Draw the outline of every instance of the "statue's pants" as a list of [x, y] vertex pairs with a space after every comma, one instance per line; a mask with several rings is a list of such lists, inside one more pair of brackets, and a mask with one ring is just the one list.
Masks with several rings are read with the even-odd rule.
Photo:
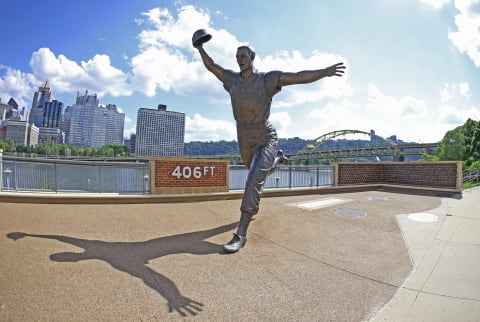
[[244, 193], [240, 209], [242, 213], [245, 213], [251, 216], [256, 215], [259, 209], [260, 200], [266, 178], [273, 171], [274, 164], [278, 151], [278, 137], [276, 131], [268, 121], [267, 124], [243, 126], [237, 126], [239, 145], [242, 158], [249, 170]]

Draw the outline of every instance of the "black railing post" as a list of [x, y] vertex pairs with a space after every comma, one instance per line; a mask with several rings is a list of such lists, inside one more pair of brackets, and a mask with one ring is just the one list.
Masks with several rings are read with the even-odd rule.
[[289, 165], [289, 189], [293, 188], [292, 187], [292, 169], [291, 167], [293, 166]]
[[55, 192], [58, 193], [58, 189], [57, 174], [57, 163], [54, 163], [54, 183], [55, 181], [54, 186]]
[[3, 150], [1, 148], [0, 151], [0, 191], [4, 190], [3, 189], [3, 156], [2, 158], [3, 154]]
[[14, 190], [17, 191], [17, 163], [15, 159], [14, 162]]

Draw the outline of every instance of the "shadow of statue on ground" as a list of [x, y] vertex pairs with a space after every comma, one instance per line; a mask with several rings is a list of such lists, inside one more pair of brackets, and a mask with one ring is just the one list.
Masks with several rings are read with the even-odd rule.
[[204, 240], [233, 229], [239, 224], [238, 222], [207, 230], [176, 235], [162, 237], [142, 242], [107, 242], [96, 240], [89, 240], [57, 235], [51, 235], [29, 234], [21, 232], [14, 232], [7, 234], [7, 237], [15, 241], [25, 237], [30, 237], [50, 239], [70, 244], [85, 249], [82, 253], [68, 252], [51, 254], [50, 259], [57, 262], [74, 262], [92, 259], [105, 261], [113, 267], [140, 279], [147, 285], [156, 291], [167, 300], [169, 312], [175, 311], [183, 316], [196, 315], [202, 311], [203, 304], [182, 295], [173, 281], [161, 274], [153, 270], [147, 266], [149, 260], [168, 255], [185, 253], [190, 254], [204, 255], [218, 253], [223, 253], [222, 246]]

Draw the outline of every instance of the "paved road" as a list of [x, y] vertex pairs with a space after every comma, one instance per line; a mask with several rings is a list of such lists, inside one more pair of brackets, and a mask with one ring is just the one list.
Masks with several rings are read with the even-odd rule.
[[[230, 239], [238, 218], [239, 200], [206, 201], [156, 204], [70, 204], [0, 203], [0, 321], [158, 321], [173, 320], [226, 321], [365, 321], [422, 321], [480, 320], [480, 213], [478, 205], [480, 190], [464, 191], [462, 200], [421, 195], [374, 191], [262, 198], [261, 210], [252, 223], [246, 248], [234, 255], [223, 254], [221, 245]], [[408, 217], [412, 212], [438, 216], [436, 222], [419, 222]], [[366, 216], [352, 217], [358, 211], [366, 212]]]

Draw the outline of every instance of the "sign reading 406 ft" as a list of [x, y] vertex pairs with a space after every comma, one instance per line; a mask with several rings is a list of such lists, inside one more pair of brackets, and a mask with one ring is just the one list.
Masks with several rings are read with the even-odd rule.
[[151, 181], [151, 193], [195, 193], [218, 192], [228, 191], [228, 161], [218, 160], [206, 160], [170, 158], [155, 158], [150, 160], [151, 172], [153, 177]]

